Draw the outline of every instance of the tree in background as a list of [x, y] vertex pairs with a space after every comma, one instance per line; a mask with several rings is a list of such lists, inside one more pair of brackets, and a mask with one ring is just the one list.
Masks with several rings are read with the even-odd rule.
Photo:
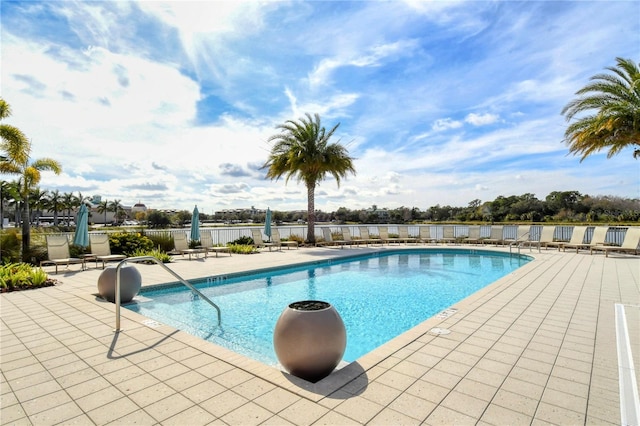
[[[43, 158], [31, 161], [31, 141], [27, 139], [23, 132], [17, 128], [3, 123], [0, 127], [0, 151], [3, 155], [0, 159], [0, 173], [19, 174], [20, 192], [22, 199], [22, 254], [24, 262], [29, 260], [30, 234], [29, 191], [36, 187], [40, 181], [42, 171], [52, 171], [57, 174], [61, 173], [61, 165], [55, 160], [48, 158]], [[0, 98], [0, 121], [11, 115], [11, 110], [9, 105], [4, 99]]]
[[562, 113], [568, 122], [585, 112], [596, 111], [592, 114], [582, 116], [568, 126], [565, 132], [565, 141], [569, 146], [569, 152], [575, 155], [581, 155], [581, 161], [591, 154], [604, 149], [609, 149], [607, 156], [609, 158], [630, 146], [635, 149], [633, 153], [634, 158], [640, 157], [640, 69], [631, 59], [616, 58], [617, 67], [607, 67], [613, 74], [597, 74], [589, 79], [593, 82], [576, 92], [578, 98], [570, 102], [563, 108]]
[[339, 123], [328, 131], [322, 126], [318, 113], [313, 118], [308, 112], [305, 118], [300, 118], [298, 122], [290, 120], [276, 127], [282, 131], [268, 138], [269, 142], [275, 142], [268, 159], [262, 167], [267, 169], [266, 177], [277, 180], [284, 175], [286, 183], [292, 176], [306, 185], [308, 202], [307, 211], [307, 242], [315, 244], [315, 187], [329, 174], [333, 176], [339, 186], [341, 179], [346, 177], [349, 172], [355, 174], [355, 169], [353, 165], [353, 158], [348, 155], [348, 150], [338, 142], [334, 143], [329, 142], [339, 125]]

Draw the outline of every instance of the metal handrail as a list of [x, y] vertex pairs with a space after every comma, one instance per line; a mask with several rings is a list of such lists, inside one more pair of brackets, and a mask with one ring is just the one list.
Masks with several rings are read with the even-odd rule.
[[515, 240], [509, 244], [510, 255], [512, 252], [512, 248], [515, 244], [516, 245], [518, 249], [518, 254], [520, 254], [521, 245], [526, 242], [530, 242], [529, 247], [531, 253], [532, 250], [532, 244], [530, 243], [537, 243], [538, 248], [538, 252], [540, 252], [540, 242], [538, 241], [522, 240], [522, 238], [526, 236], [532, 234], [530, 233], [532, 232], [528, 231], [518, 237], [517, 234]]
[[219, 307], [191, 284], [185, 280], [159, 260], [152, 256], [140, 256], [136, 257], [130, 257], [120, 261], [116, 267], [115, 299], [116, 307], [116, 321], [115, 332], [119, 332], [121, 330], [120, 325], [120, 308], [121, 304], [120, 297], [120, 270], [123, 265], [128, 262], [135, 262], [152, 260], [157, 264], [161, 266], [172, 275], [193, 292], [203, 299], [216, 309], [218, 318], [218, 324], [221, 325], [221, 311]]

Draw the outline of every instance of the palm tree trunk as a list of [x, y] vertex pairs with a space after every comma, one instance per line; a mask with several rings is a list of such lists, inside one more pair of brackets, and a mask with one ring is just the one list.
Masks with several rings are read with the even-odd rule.
[[312, 184], [307, 183], [308, 207], [308, 215], [307, 222], [308, 226], [307, 231], [307, 242], [311, 244], [315, 244], [315, 188], [315, 182]]
[[25, 195], [23, 203], [22, 216], [22, 256], [23, 262], [28, 262], [30, 254], [30, 219], [29, 204], [28, 195]]

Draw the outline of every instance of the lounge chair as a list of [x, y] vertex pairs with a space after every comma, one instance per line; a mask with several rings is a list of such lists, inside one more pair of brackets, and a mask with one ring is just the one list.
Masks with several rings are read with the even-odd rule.
[[315, 244], [318, 245], [332, 246], [339, 245], [342, 249], [346, 243], [347, 245], [347, 242], [343, 240], [337, 240], [333, 239], [332, 233], [330, 228], [322, 228], [324, 240], [325, 241]]
[[559, 241], [547, 243], [547, 247], [558, 247], [559, 252], [565, 244], [572, 245], [584, 244], [584, 236], [586, 232], [587, 228], [586, 226], [574, 226], [573, 228], [571, 237], [569, 242], [563, 241]]
[[531, 231], [530, 233], [531, 227], [527, 228], [523, 226], [515, 226], [514, 238], [504, 238], [504, 244], [515, 245], [520, 245], [525, 242], [530, 240]]
[[281, 240], [279, 232], [280, 231], [276, 228], [272, 228], [272, 233], [271, 237], [274, 243], [280, 246], [287, 246], [287, 249], [290, 249], [290, 247], [294, 247], [298, 250], [298, 245], [297, 241], [293, 240], [287, 240], [285, 241]]
[[468, 231], [468, 235], [460, 240], [462, 241], [460, 242], [472, 244], [477, 244], [481, 241], [480, 238], [480, 226], [469, 226]]
[[487, 238], [481, 238], [482, 244], [494, 244], [496, 245], [504, 243], [503, 232], [503, 226], [492, 225], [490, 231], [490, 236]]
[[265, 247], [267, 247], [270, 252], [272, 247], [280, 247], [280, 245], [275, 243], [276, 242], [264, 242], [262, 238], [262, 232], [261, 230], [256, 228], [252, 228], [251, 230], [255, 248], [258, 249]]
[[92, 259], [96, 261], [96, 269], [99, 261], [102, 261], [102, 269], [104, 269], [106, 262], [113, 261], [120, 261], [125, 259], [126, 255], [116, 254], [112, 254], [110, 249], [109, 238], [107, 234], [91, 234], [89, 235], [91, 251], [91, 255], [87, 256], [86, 259]]
[[431, 237], [430, 226], [420, 226], [419, 229], [419, 238], [418, 236], [419, 242], [425, 243], [429, 242], [437, 242], [436, 239]]
[[539, 247], [543, 247], [547, 248], [549, 244], [554, 242], [554, 238], [556, 227], [554, 226], [543, 226], [538, 243]]
[[365, 244], [366, 246], [366, 242], [358, 238], [352, 238], [350, 230], [348, 227], [342, 227], [341, 230], [342, 230], [343, 240], [344, 240], [346, 245], [356, 245]]
[[380, 238], [372, 238], [370, 235], [368, 227], [364, 226], [366, 227], [359, 227], [360, 237], [360, 239], [367, 242], [367, 243], [374, 244], [382, 244], [382, 242]]
[[389, 244], [393, 242], [394, 242], [399, 244], [400, 240], [399, 238], [393, 237], [389, 237], [388, 228], [389, 227], [384, 226], [380, 226], [378, 227], [379, 231], [379, 235], [381, 240]]
[[593, 251], [604, 251], [607, 258], [610, 251], [621, 252], [633, 252], [634, 254], [638, 254], [638, 247], [640, 244], [640, 228], [635, 227], [631, 227], [627, 229], [621, 246], [614, 246], [598, 245], [590, 247], [590, 253], [593, 254]]
[[218, 253], [228, 253], [231, 257], [231, 251], [229, 247], [225, 246], [218, 246], [214, 245], [212, 236], [210, 232], [203, 231], [201, 233], [200, 246], [196, 247], [206, 250], [208, 252], [214, 252], [218, 258]]
[[409, 242], [416, 243], [417, 245], [418, 239], [419, 238], [409, 236], [408, 230], [408, 226], [398, 226], [398, 229], [399, 239], [404, 241], [406, 243], [411, 243]]
[[605, 226], [598, 226], [594, 228], [594, 230], [591, 239], [589, 243], [581, 243], [577, 244], [567, 243], [561, 246], [563, 251], [566, 251], [566, 248], [575, 248], [577, 254], [580, 249], [589, 249], [595, 246], [603, 246], [605, 242], [606, 237], [609, 227]]
[[58, 265], [67, 265], [67, 269], [70, 264], [82, 264], [82, 270], [85, 270], [85, 259], [77, 258], [73, 258], [70, 256], [69, 241], [66, 235], [48, 235], [46, 238], [48, 259], [40, 262], [40, 266], [52, 264], [55, 265], [55, 274], [58, 274]]
[[198, 254], [204, 253], [206, 259], [207, 255], [207, 251], [202, 248], [189, 248], [186, 235], [184, 232], [179, 232], [173, 235], [174, 245], [174, 249], [167, 254], [179, 254], [183, 256], [187, 254], [190, 261], [193, 254], [198, 258]]
[[455, 230], [454, 226], [443, 226], [442, 229], [442, 237], [437, 239], [437, 242], [448, 243], [455, 243], [456, 241], [455, 234]]

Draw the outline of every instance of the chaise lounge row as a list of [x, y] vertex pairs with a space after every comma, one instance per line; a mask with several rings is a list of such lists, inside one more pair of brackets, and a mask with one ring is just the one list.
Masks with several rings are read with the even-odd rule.
[[323, 239], [316, 243], [317, 246], [333, 246], [374, 245], [409, 243], [486, 244], [544, 248], [555, 247], [559, 250], [566, 251], [566, 249], [587, 250], [591, 252], [603, 251], [607, 257], [609, 252], [629, 252], [638, 254], [640, 242], [640, 228], [630, 226], [626, 231], [621, 245], [614, 245], [607, 242], [608, 226], [595, 226], [587, 242], [588, 226], [574, 226], [569, 240], [556, 240], [556, 226], [534, 226], [510, 226], [510, 232], [506, 233], [505, 226], [491, 225], [488, 235], [481, 235], [481, 229], [479, 225], [475, 226], [459, 227], [465, 230], [457, 233], [455, 226], [433, 226], [436, 230], [432, 236], [431, 226], [420, 226], [418, 235], [411, 236], [408, 231], [408, 226], [398, 225], [398, 236], [390, 236], [387, 226], [377, 226], [378, 237], [371, 237], [369, 233], [369, 226], [356, 226], [360, 236], [352, 236], [350, 226], [341, 226], [338, 231], [334, 232], [328, 227], [322, 227]]

